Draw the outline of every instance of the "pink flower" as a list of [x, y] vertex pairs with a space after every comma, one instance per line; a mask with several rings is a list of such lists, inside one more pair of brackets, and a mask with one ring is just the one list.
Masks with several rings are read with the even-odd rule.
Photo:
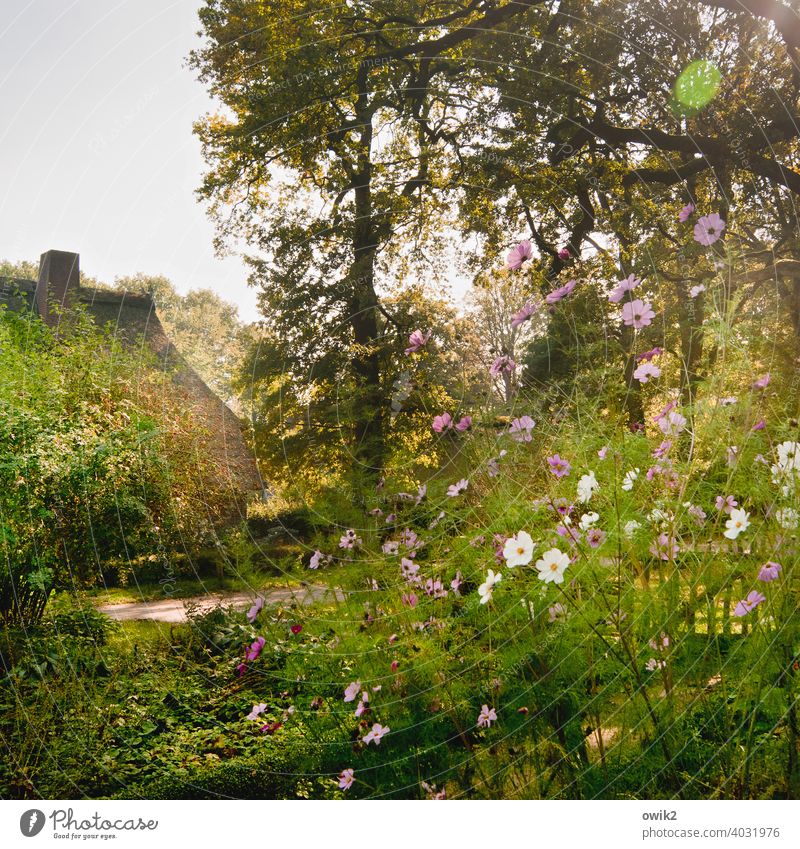
[[633, 374], [634, 379], [635, 379], [642, 383], [646, 383], [651, 379], [655, 379], [661, 376], [661, 369], [657, 366], [648, 362], [644, 362], [636, 368]]
[[535, 306], [529, 299], [520, 310], [512, 315], [511, 324], [512, 329], [516, 329], [526, 321], [530, 319], [537, 310], [539, 306]]
[[756, 590], [752, 590], [748, 595], [746, 599], [738, 602], [733, 611], [733, 616], [742, 617], [753, 610], [753, 609], [766, 600], [765, 596]]
[[601, 460], [606, 458], [608, 451], [608, 446], [603, 446], [602, 448], [598, 450], [597, 454], [598, 456]]
[[302, 630], [302, 625], [298, 624], [293, 624], [290, 628], [291, 633], [294, 635], [298, 635]]
[[705, 284], [699, 284], [692, 287], [689, 291], [689, 297], [693, 299], [699, 295], [706, 290]]
[[653, 450], [653, 458], [659, 459], [664, 458], [671, 448], [673, 443], [669, 440], [664, 440], [657, 448]]
[[679, 548], [675, 541], [665, 533], [661, 533], [656, 540], [651, 545], [649, 550], [652, 555], [663, 560], [667, 561], [673, 558], [678, 553]]
[[430, 578], [425, 581], [424, 587], [426, 595], [435, 598], [442, 598], [447, 596], [448, 592], [444, 587], [440, 579], [430, 579]]
[[408, 356], [413, 353], [418, 353], [425, 345], [430, 338], [431, 332], [424, 333], [418, 329], [412, 332], [408, 338], [409, 346], [404, 352], [406, 356]]
[[353, 715], [357, 718], [361, 716], [368, 708], [369, 698], [369, 694], [363, 691], [361, 700], [358, 703]]
[[250, 608], [247, 613], [247, 618], [252, 625], [257, 617], [259, 612], [263, 609], [264, 605], [264, 597], [257, 597], [256, 601]]
[[686, 418], [675, 410], [658, 419], [658, 425], [662, 432], [666, 436], [674, 437], [680, 434], [683, 430], [687, 422]]
[[730, 514], [732, 510], [738, 507], [738, 503], [733, 496], [730, 495], [726, 496], [717, 496], [715, 500], [715, 506], [718, 511], [723, 511], [726, 513]]
[[254, 705], [250, 713], [247, 715], [246, 719], [253, 721], [257, 719], [259, 715], [267, 710], [267, 706], [264, 702], [260, 704]]
[[418, 573], [420, 566], [410, 559], [403, 557], [400, 562], [401, 574], [406, 581], [412, 583], [417, 583], [419, 579], [417, 572]]
[[557, 454], [547, 458], [547, 461], [551, 471], [558, 479], [568, 475], [571, 469], [571, 466], [568, 460], [562, 458]]
[[781, 564], [773, 561], [767, 561], [761, 568], [758, 577], [760, 581], [767, 583], [777, 580], [782, 569]]
[[678, 215], [678, 219], [680, 223], [685, 223], [694, 212], [695, 211], [695, 207], [693, 203], [688, 203], [681, 209]]
[[753, 382], [753, 388], [762, 390], [766, 388], [769, 384], [771, 379], [771, 373], [767, 373]]
[[494, 708], [489, 708], [485, 703], [482, 707], [477, 720], [477, 725], [480, 727], [490, 727], [492, 722], [497, 721], [497, 715]]
[[597, 548], [606, 540], [606, 536], [605, 532], [597, 528], [590, 528], [586, 533], [586, 543], [592, 548]]
[[558, 602], [548, 608], [548, 622], [553, 623], [566, 618], [567, 612], [566, 608], [562, 603]]
[[460, 570], [458, 570], [454, 579], [450, 583], [451, 588], [454, 592], [458, 593], [459, 588], [463, 583], [463, 578]]
[[401, 601], [403, 605], [408, 607], [413, 608], [417, 605], [418, 601], [418, 597], [413, 593], [406, 593], [401, 596]]
[[361, 681], [353, 681], [344, 689], [344, 702], [353, 702], [361, 689]]
[[608, 300], [612, 303], [619, 303], [624, 297], [626, 292], [633, 291], [641, 282], [633, 273], [617, 284], [608, 296]]
[[351, 787], [355, 780], [354, 777], [354, 771], [351, 767], [343, 770], [338, 777], [338, 787], [343, 790], [347, 790]]
[[766, 420], [762, 419], [754, 425], [751, 429], [754, 432], [759, 431], [765, 429], [766, 425]]
[[531, 432], [535, 425], [535, 421], [528, 415], [513, 419], [511, 423], [509, 433], [514, 440], [518, 442], [528, 442], [532, 441], [532, 436]]
[[246, 651], [245, 658], [249, 661], [253, 661], [257, 659], [262, 651], [266, 641], [264, 637], [259, 637], [254, 641], [252, 642], [250, 646]]
[[700, 244], [704, 246], [710, 246], [719, 240], [727, 224], [716, 212], [709, 215], [701, 217], [696, 223], [694, 229], [694, 239]]
[[565, 284], [549, 293], [545, 299], [546, 304], [551, 305], [557, 303], [565, 297], [572, 293], [577, 284], [577, 280], [570, 280]]
[[511, 250], [507, 256], [507, 268], [512, 271], [520, 269], [525, 261], [532, 259], [532, 246], [530, 240], [524, 239], [518, 245]]
[[309, 568], [313, 569], [317, 569], [324, 561], [325, 557], [321, 551], [316, 550], [310, 559], [309, 564]]
[[440, 433], [452, 427], [453, 423], [451, 415], [445, 412], [433, 418], [432, 428], [436, 433]]
[[362, 545], [362, 539], [359, 537], [354, 529], [348, 529], [340, 538], [339, 547], [343, 549], [354, 549]]
[[652, 320], [655, 316], [652, 306], [649, 302], [646, 303], [639, 299], [625, 303], [622, 308], [623, 321], [625, 325], [632, 326], [638, 330], [651, 324]]
[[563, 261], [567, 261], [570, 257], [570, 250], [566, 247], [562, 247], [558, 252], [558, 258]]
[[382, 737], [389, 733], [390, 729], [388, 726], [383, 726], [379, 723], [374, 723], [372, 728], [363, 739], [364, 743], [368, 745], [372, 742], [374, 742], [376, 746], [380, 744]]
[[460, 432], [464, 432], [470, 428], [472, 424], [472, 417], [468, 415], [461, 418], [455, 425], [455, 430]]
[[491, 376], [496, 377], [502, 373], [505, 372], [510, 374], [513, 373], [516, 367], [516, 363], [509, 355], [501, 355], [494, 360], [489, 370]]
[[450, 485], [447, 490], [447, 495], [450, 497], [456, 497], [463, 493], [468, 487], [468, 479], [462, 479], [455, 484]]

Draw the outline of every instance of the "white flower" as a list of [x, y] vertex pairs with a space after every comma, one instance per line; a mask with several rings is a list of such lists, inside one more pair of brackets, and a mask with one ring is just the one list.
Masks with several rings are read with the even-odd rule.
[[599, 484], [596, 479], [594, 472], [590, 472], [582, 476], [578, 482], [577, 487], [577, 497], [580, 502], [585, 503], [589, 501], [594, 491], [599, 490]]
[[636, 480], [640, 471], [639, 467], [634, 469], [632, 469], [625, 473], [622, 485], [621, 486], [622, 490], [628, 491], [632, 490], [634, 481]]
[[775, 519], [782, 528], [786, 530], [794, 530], [798, 527], [798, 523], [800, 520], [800, 516], [796, 510], [786, 507], [788, 508], [781, 508], [775, 512]]
[[632, 538], [637, 530], [642, 527], [640, 522], [633, 520], [629, 520], [623, 527], [623, 532], [627, 538]]
[[486, 581], [478, 587], [478, 591], [481, 604], [486, 604], [492, 597], [494, 586], [502, 580], [501, 572], [496, 574], [490, 568], [487, 573]]
[[785, 441], [777, 446], [778, 460], [778, 467], [786, 471], [793, 470], [800, 471], [800, 442]]
[[696, 298], [701, 292], [705, 291], [706, 287], [702, 284], [697, 284], [699, 285], [694, 286], [689, 290], [689, 294], [690, 298]]
[[668, 523], [673, 519], [672, 514], [659, 508], [655, 508], [646, 516], [651, 523]]
[[546, 583], [553, 582], [558, 584], [563, 583], [565, 570], [570, 565], [570, 559], [568, 555], [562, 552], [557, 548], [553, 548], [544, 553], [541, 559], [537, 560], [535, 565], [539, 573], [539, 578]]
[[732, 540], [737, 538], [742, 531], [746, 530], [749, 525], [749, 515], [744, 509], [738, 508], [731, 510], [729, 518], [725, 525], [727, 529], [724, 533], [725, 537]]
[[526, 565], [531, 561], [533, 553], [534, 545], [532, 538], [526, 531], [520, 530], [517, 535], [509, 538], [505, 543], [503, 551], [503, 555], [509, 568], [513, 568], [519, 565]]
[[582, 515], [579, 522], [579, 526], [582, 531], [586, 531], [600, 519], [599, 514], [595, 512], [590, 512]]

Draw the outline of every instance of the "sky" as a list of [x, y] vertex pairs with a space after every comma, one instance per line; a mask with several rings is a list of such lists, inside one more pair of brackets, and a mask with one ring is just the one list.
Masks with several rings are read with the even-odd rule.
[[105, 282], [138, 272], [167, 275], [182, 294], [193, 288], [210, 288], [237, 305], [243, 320], [257, 319], [256, 293], [246, 285], [247, 269], [239, 257], [215, 258], [213, 247], [214, 228], [194, 194], [204, 170], [200, 147], [191, 130], [193, 121], [214, 106], [184, 60], [197, 42], [199, 0], [0, 0], [0, 260], [35, 260], [49, 248], [80, 253], [82, 271]]

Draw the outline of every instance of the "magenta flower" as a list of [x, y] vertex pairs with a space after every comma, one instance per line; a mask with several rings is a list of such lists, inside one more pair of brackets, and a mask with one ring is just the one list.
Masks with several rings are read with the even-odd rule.
[[455, 430], [459, 432], [464, 432], [470, 428], [472, 424], [472, 417], [468, 415], [461, 418], [455, 425]]
[[767, 373], [753, 382], [753, 388], [762, 390], [766, 388], [769, 384], [771, 379], [771, 373]]
[[482, 707], [477, 720], [477, 725], [480, 727], [490, 727], [492, 722], [497, 721], [497, 715], [494, 708], [489, 708], [485, 703]]
[[661, 369], [657, 366], [648, 362], [644, 362], [635, 369], [632, 377], [641, 383], [647, 383], [649, 380], [659, 378], [661, 375]]
[[379, 745], [382, 737], [389, 733], [390, 729], [388, 726], [383, 726], [379, 723], [374, 723], [372, 728], [363, 739], [364, 743], [368, 745], [372, 742], [374, 742], [376, 746]]
[[572, 293], [577, 284], [577, 280], [570, 280], [565, 284], [549, 293], [545, 299], [546, 304], [553, 305]]
[[403, 605], [408, 607], [413, 608], [417, 605], [418, 601], [418, 597], [413, 593], [406, 593], [401, 596], [401, 601]]
[[562, 247], [558, 252], [558, 258], [563, 261], [567, 261], [570, 257], [570, 250], [566, 247]]
[[754, 432], [760, 431], [766, 428], [766, 420], [762, 419], [754, 425], [751, 429]]
[[265, 603], [263, 597], [257, 597], [254, 604], [250, 608], [247, 613], [247, 618], [252, 625], [260, 612], [263, 608]]
[[571, 464], [567, 460], [562, 458], [557, 454], [547, 458], [547, 461], [551, 471], [558, 479], [568, 475], [571, 469]]
[[661, 533], [655, 541], [651, 545], [649, 550], [652, 555], [665, 561], [672, 559], [677, 555], [679, 548], [675, 541], [665, 533]]
[[660, 459], [664, 458], [671, 448], [673, 443], [669, 440], [664, 440], [657, 448], [653, 450], [653, 458]]
[[453, 421], [451, 415], [445, 412], [433, 418], [432, 429], [437, 433], [441, 433], [453, 426]]
[[516, 329], [526, 321], [529, 320], [538, 308], [529, 299], [520, 310], [512, 315], [511, 324], [512, 329]]
[[649, 302], [644, 302], [640, 299], [636, 299], [624, 304], [622, 308], [623, 321], [625, 325], [632, 326], [638, 330], [651, 324], [652, 320], [655, 316], [652, 306]]
[[532, 436], [531, 431], [535, 426], [535, 422], [529, 415], [524, 415], [520, 417], [513, 419], [511, 423], [509, 433], [514, 440], [518, 442], [528, 442], [532, 441]]
[[400, 562], [401, 574], [406, 581], [412, 583], [417, 583], [419, 580], [418, 571], [419, 573], [419, 565], [409, 558], [403, 557]]
[[636, 355], [635, 360], [637, 363], [644, 362], [648, 362], [660, 355], [664, 353], [663, 349], [660, 347], [655, 347], [640, 354]]
[[598, 450], [597, 454], [600, 459], [602, 460], [606, 458], [608, 451], [608, 446], [603, 446], [602, 448]]
[[425, 581], [424, 588], [426, 595], [435, 598], [443, 598], [447, 596], [448, 592], [444, 587], [440, 579], [430, 579], [430, 578]]
[[532, 246], [530, 240], [524, 239], [518, 245], [511, 250], [507, 256], [507, 268], [512, 271], [520, 269], [524, 262], [532, 258]]
[[418, 329], [412, 332], [408, 338], [409, 346], [404, 352], [406, 356], [419, 352], [425, 345], [431, 337], [431, 332], [424, 333]]
[[782, 569], [781, 564], [773, 561], [767, 561], [761, 568], [758, 577], [760, 581], [767, 583], [777, 580]]
[[694, 239], [700, 244], [704, 246], [709, 246], [715, 243], [722, 235], [722, 231], [726, 228], [726, 223], [716, 212], [709, 215], [701, 217], [696, 223], [694, 229]]
[[468, 479], [462, 479], [456, 483], [449, 486], [446, 494], [450, 497], [456, 497], [463, 493], [468, 487]]
[[695, 207], [693, 203], [688, 203], [679, 211], [678, 218], [679, 223], [685, 223], [694, 212], [695, 211]]
[[454, 592], [458, 593], [460, 587], [463, 583], [463, 577], [459, 569], [455, 577], [450, 583], [451, 588]]
[[347, 790], [351, 787], [355, 780], [354, 777], [354, 771], [351, 767], [343, 770], [338, 777], [338, 787], [343, 790]]
[[624, 297], [626, 292], [633, 291], [641, 282], [633, 273], [617, 284], [608, 296], [608, 300], [612, 303], [619, 303]]
[[491, 376], [496, 377], [505, 372], [510, 374], [513, 373], [516, 367], [516, 363], [509, 355], [501, 355], [494, 360], [489, 370]]
[[742, 617], [753, 610], [753, 609], [766, 600], [765, 596], [756, 590], [752, 590], [748, 595], [746, 599], [738, 602], [733, 611], [733, 616]]
[[250, 647], [246, 650], [245, 659], [252, 662], [258, 658], [264, 646], [266, 641], [264, 637], [259, 637], [251, 643]]

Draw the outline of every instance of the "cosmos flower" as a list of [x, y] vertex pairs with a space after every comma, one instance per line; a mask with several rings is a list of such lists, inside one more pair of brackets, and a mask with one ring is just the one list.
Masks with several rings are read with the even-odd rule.
[[348, 529], [340, 538], [339, 547], [345, 549], [352, 549], [360, 547], [362, 544], [362, 539], [359, 537], [354, 529]]
[[456, 497], [463, 493], [468, 487], [468, 479], [461, 479], [455, 484], [450, 485], [447, 490], [446, 494], [450, 497]]
[[456, 431], [460, 432], [464, 432], [470, 428], [472, 424], [472, 417], [468, 415], [461, 418], [454, 426]]
[[520, 269], [524, 262], [532, 258], [532, 246], [530, 240], [524, 239], [518, 245], [511, 250], [507, 256], [507, 268], [512, 271]]
[[623, 483], [621, 485], [621, 489], [625, 491], [632, 491], [634, 482], [638, 477], [640, 470], [639, 468], [635, 468], [626, 472], [623, 479]]
[[624, 324], [638, 330], [651, 324], [655, 314], [649, 302], [644, 302], [640, 299], [636, 299], [624, 304], [622, 308], [622, 315]]
[[338, 787], [343, 790], [347, 790], [351, 787], [355, 780], [354, 777], [354, 771], [351, 767], [343, 770], [338, 777]]
[[689, 297], [693, 299], [699, 295], [706, 290], [705, 284], [698, 284], [691, 287], [689, 291]]
[[586, 533], [586, 543], [592, 548], [597, 548], [606, 540], [606, 535], [604, 531], [598, 528], [591, 527]]
[[321, 551], [317, 550], [312, 554], [309, 563], [309, 568], [313, 569], [317, 569], [325, 560], [325, 555]]
[[246, 717], [246, 719], [253, 721], [257, 719], [259, 715], [267, 710], [267, 706], [264, 702], [260, 704], [254, 705], [250, 713]]
[[608, 296], [608, 300], [612, 303], [619, 303], [624, 297], [626, 293], [634, 290], [641, 282], [633, 273], [617, 284]]
[[679, 550], [679, 548], [675, 541], [665, 533], [661, 533], [651, 545], [649, 550], [652, 555], [662, 560], [667, 561], [675, 557]]
[[532, 436], [531, 431], [535, 426], [535, 422], [529, 415], [525, 415], [513, 419], [510, 426], [509, 433], [514, 440], [518, 442], [528, 442], [532, 441]]
[[501, 355], [494, 360], [489, 370], [491, 376], [496, 377], [505, 372], [505, 373], [512, 374], [516, 368], [516, 363], [509, 355]]
[[648, 362], [664, 353], [664, 350], [660, 347], [657, 346], [636, 356], [634, 360], [638, 363], [643, 362]]
[[782, 569], [781, 564], [773, 561], [767, 561], [761, 568], [758, 576], [758, 580], [767, 583], [777, 580]]
[[257, 659], [262, 651], [266, 641], [264, 637], [259, 637], [251, 643], [250, 647], [246, 650], [245, 659], [249, 661], [253, 661]]
[[558, 252], [558, 258], [563, 261], [569, 260], [570, 256], [570, 252], [568, 247], [562, 247]]
[[748, 595], [746, 599], [738, 602], [734, 608], [733, 615], [739, 617], [745, 616], [763, 602], [766, 601], [766, 597], [757, 590], [752, 590]]
[[420, 329], [415, 329], [408, 338], [409, 346], [404, 352], [406, 356], [419, 352], [425, 345], [431, 337], [431, 332], [423, 333]]
[[562, 286], [550, 292], [545, 299], [546, 304], [553, 305], [569, 295], [575, 288], [577, 284], [577, 280], [571, 280]]
[[566, 618], [567, 611], [565, 606], [559, 602], [556, 603], [548, 608], [548, 622], [551, 623], [562, 620]]
[[638, 366], [633, 373], [633, 378], [642, 383], [646, 383], [651, 379], [655, 379], [661, 377], [661, 369], [657, 366], [649, 362], [645, 362]]
[[685, 223], [694, 212], [695, 210], [695, 205], [692, 203], [688, 203], [679, 211], [678, 216], [678, 221], [681, 223]]
[[594, 492], [599, 489], [599, 484], [593, 471], [589, 471], [580, 478], [577, 485], [577, 498], [579, 502], [586, 503], [590, 500]]
[[710, 246], [719, 240], [726, 226], [726, 222], [716, 213], [700, 217], [694, 226], [694, 239], [700, 244], [704, 246]]
[[511, 325], [512, 329], [516, 329], [530, 319], [538, 310], [538, 305], [535, 305], [532, 301], [528, 300], [519, 311], [513, 314], [511, 320]]
[[740, 533], [746, 530], [749, 526], [749, 515], [743, 508], [731, 509], [729, 518], [726, 522], [726, 530], [724, 534], [725, 537], [732, 540], [736, 539]]
[[247, 618], [250, 623], [253, 624], [259, 613], [263, 609], [265, 601], [263, 597], [257, 597], [253, 605], [249, 609], [247, 613]]
[[535, 566], [539, 573], [539, 578], [546, 583], [554, 582], [558, 584], [563, 583], [565, 570], [570, 565], [570, 557], [557, 548], [553, 548], [544, 553], [542, 557], [536, 561]]
[[417, 605], [418, 601], [418, 597], [413, 593], [406, 593], [401, 596], [401, 601], [403, 605], [408, 607], [413, 608]]
[[493, 590], [496, 585], [502, 581], [502, 574], [489, 569], [487, 572], [486, 580], [478, 587], [478, 591], [480, 598], [480, 604], [485, 604], [492, 599]]
[[753, 384], [753, 388], [761, 390], [765, 389], [769, 385], [771, 378], [771, 373], [766, 373], [755, 381]]
[[374, 723], [372, 728], [363, 739], [364, 743], [368, 745], [372, 742], [374, 742], [376, 746], [379, 745], [382, 738], [389, 733], [390, 729], [388, 726], [383, 726], [379, 723]]
[[432, 425], [432, 429], [437, 433], [441, 433], [453, 426], [453, 421], [451, 415], [445, 412], [434, 417]]
[[658, 425], [664, 435], [670, 437], [674, 437], [680, 434], [683, 430], [687, 422], [686, 418], [678, 412], [673, 410], [658, 419]]
[[477, 720], [477, 725], [480, 727], [490, 727], [492, 722], [497, 721], [497, 715], [494, 708], [490, 708], [485, 703], [482, 707]]
[[777, 510], [774, 515], [777, 522], [783, 530], [795, 530], [798, 526], [798, 512], [794, 509], [789, 507], [785, 507]]
[[608, 451], [608, 446], [603, 446], [602, 448], [598, 450], [597, 454], [600, 459], [602, 460], [606, 458]]
[[583, 531], [587, 530], [598, 521], [600, 517], [598, 513], [594, 512], [590, 512], [582, 515], [579, 521], [579, 528]]
[[556, 454], [546, 459], [551, 471], [555, 477], [560, 478], [567, 476], [571, 469], [570, 463], [565, 459], [561, 458], [559, 454]]
[[354, 701], [361, 690], [361, 682], [359, 681], [352, 682], [345, 688], [343, 700], [345, 703]]
[[509, 568], [513, 568], [520, 565], [527, 565], [532, 559], [534, 544], [530, 534], [524, 530], [520, 530], [516, 536], [509, 537], [506, 541], [503, 549], [503, 553], [506, 563]]

